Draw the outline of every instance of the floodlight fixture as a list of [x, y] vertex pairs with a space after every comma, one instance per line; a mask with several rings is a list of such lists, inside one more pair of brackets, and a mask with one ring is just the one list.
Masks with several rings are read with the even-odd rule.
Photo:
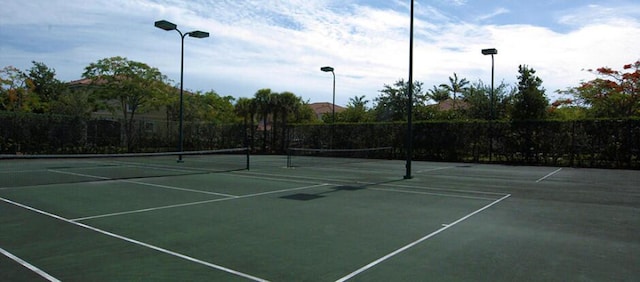
[[497, 55], [498, 53], [497, 49], [493, 48], [488, 48], [490, 49], [482, 49], [482, 54], [485, 55]]
[[329, 66], [324, 66], [326, 67], [322, 67], [321, 70], [321, 71], [326, 72], [333, 72], [334, 70], [334, 68]]
[[190, 37], [199, 38], [205, 38], [209, 37], [209, 33], [207, 32], [197, 30], [188, 33]]
[[160, 20], [155, 22], [155, 27], [168, 31], [177, 29], [177, 25], [165, 20]]

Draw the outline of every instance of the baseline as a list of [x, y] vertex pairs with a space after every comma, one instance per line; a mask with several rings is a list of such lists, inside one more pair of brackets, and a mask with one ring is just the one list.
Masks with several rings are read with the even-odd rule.
[[44, 211], [13, 201], [0, 197], [0, 200], [13, 205], [62, 221], [83, 228], [108, 236], [128, 242], [137, 245], [158, 251], [159, 252], [183, 259], [195, 263], [214, 269], [219, 270], [241, 277], [255, 281], [269, 281], [264, 279], [219, 265], [201, 260], [176, 252], [140, 241], [120, 235], [101, 229], [88, 225], [70, 220], [54, 214]]
[[427, 240], [465, 220], [481, 212], [506, 199], [512, 195], [508, 194], [503, 197], [494, 201], [487, 205], [471, 213], [466, 215], [455, 221], [449, 224], [443, 225], [443, 227], [417, 240], [394, 251], [370, 263], [347, 275], [335, 281], [340, 282], [346, 281], [358, 275], [363, 272], [368, 270], [385, 261]]
[[29, 263], [18, 257], [7, 251], [2, 248], [0, 248], [0, 253], [20, 264], [25, 267], [49, 281], [56, 282], [62, 281], [54, 277], [42, 270]]

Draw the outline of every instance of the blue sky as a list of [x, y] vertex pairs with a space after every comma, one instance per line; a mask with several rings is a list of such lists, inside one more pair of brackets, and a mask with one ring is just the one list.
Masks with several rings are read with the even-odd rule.
[[[336, 104], [346, 105], [351, 97], [364, 95], [372, 102], [382, 87], [408, 76], [409, 26], [409, 0], [260, 0], [202, 0], [188, 1], [166, 0], [4, 0], [0, 13], [0, 67], [11, 65], [27, 71], [33, 61], [42, 62], [55, 69], [59, 79], [66, 81], [78, 79], [87, 65], [103, 58], [121, 56], [156, 67], [176, 83], [180, 80], [180, 41], [177, 32], [167, 32], [153, 27], [154, 21], [164, 19], [175, 23], [184, 32], [200, 29], [211, 33], [210, 39], [185, 39], [185, 89], [205, 91], [214, 90], [220, 94], [251, 98], [258, 89], [269, 88], [276, 92], [290, 91], [310, 102], [331, 101], [331, 75], [320, 71], [320, 67], [330, 65], [336, 69]], [[640, 59], [640, 2], [628, 0], [587, 1], [543, 0], [531, 1], [509, 0], [430, 0], [415, 0], [414, 79], [423, 82], [427, 88], [447, 82], [454, 72], [467, 80], [490, 82], [491, 59], [480, 54], [482, 48], [498, 48], [496, 59], [496, 80], [515, 85], [518, 65], [525, 64], [535, 69], [551, 99], [557, 98], [555, 90], [578, 85], [579, 81], [594, 79], [593, 75], [583, 70], [605, 66], [620, 69], [623, 65]]]

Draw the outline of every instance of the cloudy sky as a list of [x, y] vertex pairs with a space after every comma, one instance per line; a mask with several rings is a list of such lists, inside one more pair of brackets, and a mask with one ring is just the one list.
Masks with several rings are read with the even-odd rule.
[[[241, 97], [252, 97], [259, 88], [270, 88], [276, 92], [290, 91], [310, 102], [331, 101], [332, 74], [320, 72], [320, 66], [334, 66], [336, 75], [336, 104], [346, 105], [351, 97], [364, 95], [372, 102], [383, 86], [408, 77], [410, 0], [40, 0], [4, 0], [0, 8], [0, 68], [11, 65], [27, 71], [33, 61], [42, 62], [56, 70], [59, 79], [66, 81], [78, 79], [87, 65], [103, 58], [121, 56], [156, 67], [177, 84], [180, 73], [180, 39], [177, 32], [155, 28], [153, 22], [163, 19], [176, 23], [181, 31], [204, 30], [212, 35], [207, 39], [185, 38], [185, 88]], [[497, 48], [499, 53], [496, 57], [496, 80], [515, 85], [518, 65], [525, 64], [536, 70], [551, 99], [555, 99], [554, 91], [577, 85], [581, 81], [595, 78], [586, 69], [608, 66], [616, 69], [640, 59], [640, 2], [636, 0], [535, 0], [415, 0], [414, 79], [425, 83], [426, 88], [445, 83], [455, 71], [460, 78], [491, 83], [491, 59], [479, 53], [482, 48]]]

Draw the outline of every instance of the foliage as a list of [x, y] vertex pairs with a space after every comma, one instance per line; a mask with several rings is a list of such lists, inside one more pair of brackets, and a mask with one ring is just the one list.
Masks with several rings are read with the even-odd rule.
[[[118, 110], [122, 113], [122, 116], [125, 121], [125, 131], [128, 149], [131, 150], [134, 144], [133, 133], [133, 121], [137, 112], [145, 112], [151, 109], [153, 104], [151, 101], [161, 92], [167, 89], [164, 87], [166, 78], [159, 70], [140, 62], [132, 61], [122, 57], [112, 57], [103, 59], [93, 63], [86, 67], [82, 77], [90, 80], [92, 85], [94, 86], [93, 90], [102, 100], [107, 102], [107, 108], [114, 112]], [[116, 101], [116, 104], [110, 104], [109, 101]]]
[[460, 80], [455, 72], [453, 77], [449, 77], [449, 84], [441, 84], [440, 87], [444, 89], [453, 94], [453, 110], [455, 111], [457, 107], [456, 108], [457, 98], [457, 94], [462, 92], [465, 91], [466, 87], [469, 83], [465, 78], [461, 79]]
[[51, 104], [58, 100], [58, 97], [66, 90], [66, 85], [55, 77], [55, 70], [50, 68], [43, 63], [33, 61], [33, 67], [28, 71], [27, 78], [27, 83], [32, 92], [39, 97], [40, 103], [40, 107], [34, 110], [34, 112], [44, 113], [45, 112], [49, 112], [49, 108]]
[[[379, 91], [380, 95], [375, 98], [376, 105], [374, 108], [375, 115], [377, 121], [402, 121], [407, 119], [407, 112], [409, 83], [402, 79], [400, 79], [391, 86], [385, 84], [383, 89]], [[416, 108], [425, 105], [427, 98], [422, 89], [423, 83], [416, 80], [413, 84], [413, 104]]]
[[355, 96], [350, 99], [348, 104], [345, 110], [339, 113], [336, 113], [336, 120], [339, 122], [345, 122], [349, 123], [360, 122], [369, 122], [373, 120], [373, 118], [369, 112], [370, 110], [366, 105], [370, 102], [364, 98], [367, 97], [363, 95], [361, 96]]
[[494, 102], [493, 109], [490, 101], [491, 91], [491, 86], [485, 84], [481, 81], [478, 81], [470, 86], [462, 93], [464, 102], [469, 106], [459, 110], [462, 112], [463, 116], [469, 119], [482, 119], [486, 120], [495, 119], [499, 120], [506, 118], [508, 105], [509, 105], [516, 90], [514, 89], [509, 90], [509, 86], [503, 82], [493, 89], [494, 93]]
[[27, 75], [15, 67], [7, 66], [0, 70], [0, 110], [16, 112], [31, 112], [35, 109], [40, 108], [40, 98], [32, 92], [27, 84]]
[[520, 65], [518, 70], [519, 74], [518, 79], [518, 91], [513, 98], [513, 108], [511, 111], [511, 118], [514, 120], [536, 120], [544, 118], [548, 104], [548, 100], [545, 95], [545, 90], [542, 86], [542, 81], [539, 77], [535, 76], [535, 70], [525, 65]]
[[622, 71], [614, 70], [607, 67], [602, 67], [595, 70], [588, 70], [598, 76], [596, 79], [582, 83], [577, 87], [569, 89], [563, 93], [572, 95], [576, 98], [577, 102], [586, 105], [588, 116], [602, 118], [602, 117], [615, 118], [636, 117], [640, 116], [640, 60], [634, 63], [625, 65]]
[[438, 87], [434, 85], [431, 90], [430, 88], [427, 93], [428, 94], [426, 94], [428, 98], [436, 102], [436, 103], [444, 101], [450, 98], [449, 90], [445, 87], [442, 86]]

